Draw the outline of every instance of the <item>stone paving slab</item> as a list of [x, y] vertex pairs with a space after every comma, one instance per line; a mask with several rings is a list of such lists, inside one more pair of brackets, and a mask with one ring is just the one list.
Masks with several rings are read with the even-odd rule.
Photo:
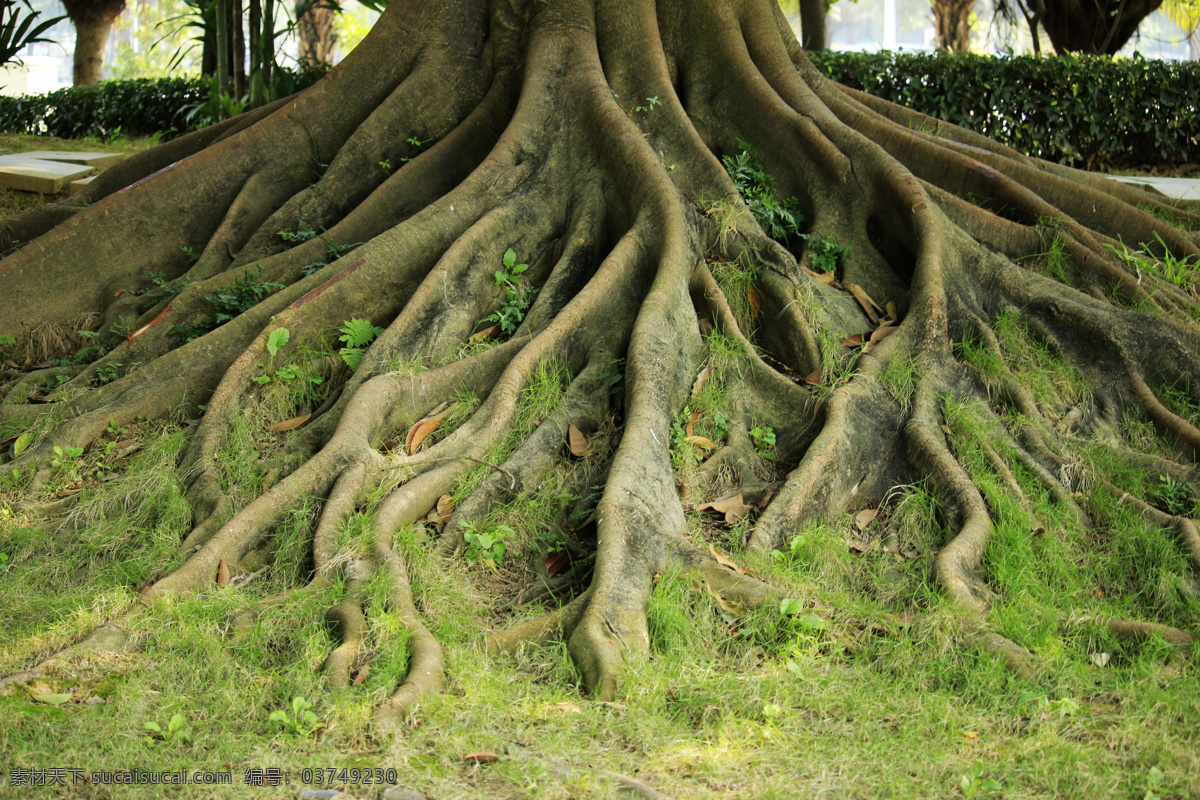
[[85, 187], [95, 179], [96, 175], [92, 175], [73, 181], [69, 184], [69, 194], [73, 195]]
[[1112, 179], [1131, 184], [1145, 186], [1156, 190], [1169, 197], [1180, 199], [1200, 200], [1200, 179], [1192, 178], [1133, 176], [1108, 176]]
[[48, 194], [57, 194], [72, 181], [77, 180], [93, 173], [95, 169], [90, 166], [30, 158], [19, 155], [0, 156], [0, 189], [11, 189]]
[[78, 164], [99, 168], [108, 167], [125, 159], [127, 154], [119, 153], [108, 153], [96, 151], [31, 151], [23, 153], [13, 154], [29, 158]]

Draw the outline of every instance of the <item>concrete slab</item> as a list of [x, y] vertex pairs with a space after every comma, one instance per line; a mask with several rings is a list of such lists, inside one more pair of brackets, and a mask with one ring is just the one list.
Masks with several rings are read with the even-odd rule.
[[90, 166], [30, 158], [22, 154], [0, 156], [0, 188], [51, 194], [58, 194], [70, 183], [93, 173], [95, 169]]
[[32, 158], [78, 164], [100, 168], [108, 167], [125, 159], [127, 154], [119, 153], [107, 153], [95, 151], [31, 151], [24, 153], [16, 154]]
[[1200, 179], [1192, 178], [1133, 176], [1109, 176], [1111, 179], [1131, 184], [1144, 186], [1158, 191], [1167, 197], [1200, 201]]
[[92, 175], [87, 177], [73, 181], [69, 184], [68, 191], [69, 195], [73, 195], [82, 189], [95, 179], [96, 175]]

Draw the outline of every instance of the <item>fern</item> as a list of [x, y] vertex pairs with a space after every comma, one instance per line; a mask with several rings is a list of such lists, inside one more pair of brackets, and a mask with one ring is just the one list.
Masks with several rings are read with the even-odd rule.
[[384, 329], [374, 325], [368, 320], [353, 318], [344, 323], [339, 329], [340, 333], [339, 340], [345, 345], [338, 351], [344, 363], [352, 370], [356, 370], [360, 364], [367, 346], [383, 333]]

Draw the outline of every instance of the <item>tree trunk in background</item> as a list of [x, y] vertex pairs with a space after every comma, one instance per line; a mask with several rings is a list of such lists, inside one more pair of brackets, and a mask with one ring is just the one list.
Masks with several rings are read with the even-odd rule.
[[125, 8], [125, 0], [64, 0], [63, 5], [76, 30], [76, 39], [73, 63], [73, 83], [78, 86], [95, 84], [101, 80], [106, 46], [112, 24]]
[[331, 65], [337, 40], [335, 26], [336, 12], [321, 0], [305, 0], [296, 4], [297, 26], [299, 37], [299, 60]]
[[806, 50], [821, 50], [827, 48], [827, 20], [829, 5], [828, 0], [799, 0], [801, 27], [801, 37], [802, 47]]
[[937, 48], [958, 52], [968, 52], [970, 43], [970, 18], [974, 8], [974, 0], [933, 0], [932, 8], [935, 22], [935, 40]]

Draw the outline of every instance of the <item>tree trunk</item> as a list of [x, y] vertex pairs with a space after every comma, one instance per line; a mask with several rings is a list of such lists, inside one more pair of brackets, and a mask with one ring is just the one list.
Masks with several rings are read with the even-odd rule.
[[336, 20], [335, 11], [320, 0], [308, 0], [297, 5], [297, 28], [299, 35], [299, 59], [310, 63], [331, 64], [337, 40], [334, 24]]
[[974, 8], [974, 0], [935, 0], [932, 5], [935, 24], [935, 39], [938, 48], [963, 53], [968, 52], [970, 47], [970, 18]]
[[829, 5], [828, 0], [799, 0], [801, 26], [802, 46], [805, 50], [822, 50], [827, 48], [827, 20]]
[[73, 83], [78, 86], [91, 85], [99, 82], [102, 78], [105, 50], [112, 25], [125, 8], [125, 0], [68, 0], [64, 6], [76, 30], [76, 40], [73, 61]]
[[1071, 52], [1092, 55], [1112, 55], [1121, 50], [1137, 30], [1141, 22], [1161, 6], [1163, 0], [1046, 0], [1042, 25], [1056, 51], [1060, 54]]
[[[897, 558], [919, 559], [922, 588], [900, 603], [905, 614], [923, 614], [931, 590], [951, 600], [962, 645], [986, 650], [1023, 676], [1054, 650], [1024, 628], [1000, 632], [994, 611], [1010, 608], [985, 560], [1063, 529], [1099, 552], [1126, 532], [1112, 508], [1142, 516], [1200, 569], [1200, 539], [1181, 498], [1198, 496], [1200, 352], [1195, 285], [1169, 276], [1200, 253], [1196, 216], [1139, 189], [1029, 158], [979, 136], [829, 82], [808, 61], [773, 0], [564, 0], [513, 2], [394, 0], [364, 43], [309, 91], [129, 159], [68, 201], [16, 220], [0, 233], [16, 250], [0, 263], [0, 333], [8, 336], [0, 430], [14, 441], [0, 475], [21, 484], [32, 503], [58, 501], [65, 451], [102, 452], [110, 431], [182, 414], [189, 446], [177, 466], [195, 518], [178, 536], [178, 556], [123, 614], [82, 643], [90, 650], [121, 650], [140, 629], [145, 604], [256, 574], [296, 550], [306, 587], [339, 595], [327, 616], [339, 636], [323, 668], [331, 686], [347, 686], [352, 666], [381, 633], [371, 619], [389, 607], [403, 620], [408, 673], [375, 716], [387, 728], [443, 681], [441, 651], [405, 569], [413, 548], [468, 564], [444, 573], [494, 595], [498, 623], [542, 587], [548, 536], [578, 563], [578, 576], [557, 586], [566, 602], [487, 636], [492, 652], [563, 639], [590, 692], [609, 700], [651, 650], [647, 605], [662, 575], [684, 572], [727, 613], [795, 596], [722, 561], [711, 544], [802, 557], [806, 526], [868, 508], [901, 520], [900, 499], [922, 492], [939, 535], [910, 554], [899, 521], [883, 535]], [[270, 578], [228, 595], [247, 615], [302, 591]], [[992, 537], [997, 519], [1034, 500], [1049, 505], [1055, 523]], [[878, 622], [818, 609], [852, 638]], [[229, 459], [262, 456], [249, 483], [233, 480]], [[78, 349], [80, 329], [95, 335], [70, 366], [45, 364]], [[515, 512], [534, 499], [539, 523]], [[1177, 492], [1145, 485], [1148, 471]]]

